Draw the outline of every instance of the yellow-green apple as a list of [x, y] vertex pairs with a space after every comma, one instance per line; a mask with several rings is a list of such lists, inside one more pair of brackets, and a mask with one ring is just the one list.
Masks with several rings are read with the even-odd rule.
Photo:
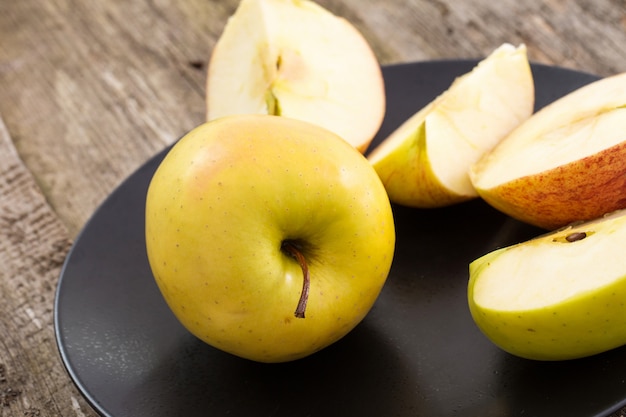
[[470, 278], [468, 286], [469, 307], [474, 320], [482, 332], [495, 344], [504, 350], [521, 357], [538, 360], [564, 360], [594, 355], [626, 344], [626, 258], [623, 253], [626, 240], [626, 211], [621, 210], [595, 220], [567, 227], [519, 244], [496, 250], [470, 263]]
[[199, 126], [177, 142], [158, 167], [150, 183], [146, 204], [146, 241], [148, 258], [157, 284], [171, 310], [189, 331], [212, 346], [241, 357], [262, 362], [279, 362], [293, 360], [309, 355], [340, 339], [358, 324], [370, 310], [386, 280], [394, 254], [395, 232], [390, 202], [376, 173], [363, 155], [342, 139], [326, 129], [306, 122], [271, 115], [237, 115], [218, 119]]
[[233, 16], [229, 20], [212, 53], [207, 76], [207, 121], [231, 114], [249, 113], [277, 115], [307, 121], [329, 129], [343, 138], [363, 153], [379, 129], [385, 113], [385, 92], [381, 68], [368, 42], [350, 22], [333, 14], [312, 1], [300, 0], [242, 0]]
[[596, 81], [572, 92], [540, 110], [517, 128], [471, 168], [470, 176], [481, 197], [496, 208], [517, 219], [546, 229], [553, 230], [573, 222], [593, 219], [606, 213], [626, 207], [626, 103], [626, 73]]
[[456, 79], [447, 90], [407, 120], [367, 156], [385, 185], [391, 200], [399, 204], [416, 207], [440, 207], [476, 198], [477, 194], [468, 176], [468, 168], [513, 129], [532, 114], [534, 103], [534, 84], [525, 46], [516, 47], [505, 43], [494, 51], [471, 71]]

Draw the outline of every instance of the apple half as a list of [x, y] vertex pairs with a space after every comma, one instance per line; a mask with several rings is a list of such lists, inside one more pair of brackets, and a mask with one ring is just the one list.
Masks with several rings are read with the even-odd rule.
[[212, 53], [207, 76], [207, 120], [242, 113], [277, 115], [306, 121], [323, 127], [337, 134], [363, 153], [379, 129], [385, 113], [385, 90], [381, 68], [369, 44], [359, 31], [348, 21], [335, 15], [311, 1], [277, 0], [242, 0], [233, 16], [229, 20]]
[[623, 253], [626, 240], [626, 211], [622, 210], [594, 220], [565, 228], [516, 245], [496, 250], [472, 262], [469, 269], [468, 297], [471, 314], [478, 327], [494, 344], [514, 355], [534, 360], [565, 360], [594, 355], [626, 344], [626, 258]]
[[446, 91], [407, 120], [367, 156], [383, 182], [392, 201], [402, 205], [427, 208], [445, 206], [478, 197], [468, 175], [468, 170], [483, 154], [494, 146], [507, 134], [532, 114], [534, 103], [534, 84], [525, 46], [516, 47], [505, 43], [494, 51], [471, 71], [456, 79]]
[[516, 129], [470, 169], [470, 178], [483, 199], [499, 210], [517, 219], [546, 229], [553, 230], [573, 222], [593, 219], [613, 211], [626, 207], [626, 73], [595, 81], [572, 92], [540, 110]]

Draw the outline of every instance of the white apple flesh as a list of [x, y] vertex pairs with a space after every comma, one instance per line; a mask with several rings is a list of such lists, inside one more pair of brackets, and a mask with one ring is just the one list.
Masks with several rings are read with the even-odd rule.
[[501, 211], [520, 220], [546, 229], [553, 230], [573, 222], [593, 219], [626, 206], [626, 77], [625, 73], [597, 81], [572, 92], [540, 110], [517, 128], [470, 169], [470, 178], [482, 198]]
[[367, 156], [385, 185], [391, 200], [402, 205], [427, 208], [446, 206], [478, 197], [469, 177], [468, 170], [482, 155], [493, 147], [507, 134], [532, 114], [534, 102], [534, 84], [525, 46], [515, 47], [505, 43], [482, 61], [470, 72], [456, 79], [446, 91], [406, 121]]
[[494, 344], [514, 355], [535, 360], [565, 360], [594, 355], [626, 344], [626, 257], [623, 252], [626, 239], [626, 211], [619, 211], [602, 218], [562, 229], [526, 242], [491, 252], [471, 263], [468, 297], [471, 314], [478, 327]]
[[196, 128], [178, 142], [160, 164], [150, 184], [146, 205], [146, 241], [148, 257], [156, 281], [171, 310], [189, 331], [212, 346], [241, 357], [262, 362], [284, 362], [307, 356], [337, 341], [355, 327], [370, 310], [386, 280], [394, 254], [395, 236], [391, 206], [380, 180], [364, 156], [338, 136], [316, 125], [276, 116], [242, 115], [221, 118]]
[[276, 0], [242, 0], [234, 15], [230, 18], [212, 53], [207, 76], [207, 121], [224, 116], [244, 113], [277, 115], [306, 121], [327, 128], [342, 137], [360, 151], [364, 152], [380, 127], [385, 113], [385, 92], [381, 68], [369, 44], [359, 31], [346, 20], [336, 16], [312, 1]]

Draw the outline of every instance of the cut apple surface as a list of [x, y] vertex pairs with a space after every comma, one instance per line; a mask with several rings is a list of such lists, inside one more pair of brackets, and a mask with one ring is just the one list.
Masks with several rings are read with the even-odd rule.
[[626, 344], [626, 258], [623, 253], [626, 240], [626, 211], [618, 211], [599, 219], [568, 227], [523, 243], [494, 251], [471, 263], [468, 297], [471, 314], [478, 327], [491, 341], [504, 350], [521, 357], [539, 360], [563, 360], [584, 357], [603, 352]]
[[251, 113], [277, 115], [306, 121], [326, 128], [342, 137], [363, 153], [379, 129], [385, 113], [385, 92], [381, 68], [368, 42], [352, 24], [310, 1], [280, 0], [242, 0], [234, 15], [230, 18], [212, 53], [207, 75], [207, 119], [211, 120], [228, 115]]
[[551, 230], [576, 221], [589, 220], [610, 212], [626, 207], [626, 73], [597, 81], [572, 92], [542, 109], [517, 128], [470, 169], [470, 177], [480, 196], [493, 206], [511, 216], [525, 222]]
[[468, 168], [507, 134], [532, 114], [534, 103], [534, 84], [525, 46], [516, 47], [505, 43], [483, 60], [470, 72], [456, 79], [446, 91], [407, 120], [367, 156], [382, 180], [392, 201], [399, 204], [416, 207], [440, 207], [478, 197], [468, 175]]

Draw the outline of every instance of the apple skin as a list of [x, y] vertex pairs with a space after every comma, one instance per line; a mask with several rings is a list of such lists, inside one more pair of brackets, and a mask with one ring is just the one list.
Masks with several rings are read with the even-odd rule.
[[626, 141], [623, 133], [626, 128], [626, 72], [590, 83], [560, 98], [538, 111], [514, 130], [470, 168], [469, 173], [472, 182], [480, 197], [499, 210], [521, 221], [552, 231], [573, 222], [590, 220], [619, 209], [626, 208]]
[[368, 41], [349, 21], [333, 14], [314, 1], [272, 0], [242, 0], [226, 25], [212, 52], [207, 73], [206, 104], [208, 121], [228, 115], [248, 113], [277, 115], [307, 121], [333, 131], [364, 153], [381, 126], [386, 110], [385, 86], [380, 65]]
[[[182, 138], [167, 155], [155, 173], [148, 190], [146, 204], [146, 243], [148, 256], [155, 280], [168, 305], [179, 320], [189, 331], [212, 346], [241, 357], [261, 362], [285, 362], [305, 357], [337, 341], [357, 325], [372, 307], [387, 278], [394, 253], [395, 231], [390, 203], [380, 180], [363, 155], [333, 133], [315, 125], [278, 116], [243, 115], [226, 117], [201, 125]], [[285, 241], [295, 242], [306, 259], [310, 273], [310, 291], [304, 319], [293, 315], [303, 287], [303, 271], [298, 262], [280, 248]]]
[[395, 203], [410, 207], [427, 208], [443, 207], [477, 198], [478, 194], [470, 180], [468, 170], [483, 154], [491, 149], [504, 137], [532, 114], [534, 102], [534, 83], [525, 45], [515, 47], [509, 44], [503, 44], [475, 66], [471, 71], [460, 76], [441, 94], [405, 121], [367, 156], [384, 183], [391, 200]]
[[576, 221], [590, 220], [600, 216], [626, 207], [626, 141], [590, 156], [537, 174], [523, 177], [507, 182], [492, 189], [480, 191], [482, 198], [495, 208], [521, 221], [549, 230], [554, 230]]
[[[500, 348], [518, 357], [542, 361], [557, 361], [581, 358], [601, 353], [626, 344], [626, 260], [616, 250], [604, 250], [608, 245], [617, 246], [626, 238], [626, 211], [622, 210], [600, 219], [561, 229], [526, 242], [493, 251], [477, 259], [470, 264], [470, 279], [468, 285], [468, 303], [473, 320], [484, 335]], [[484, 276], [496, 263], [506, 262], [506, 273], [492, 278], [502, 281], [502, 287], [507, 285], [512, 294], [508, 296], [496, 291], [492, 295], [501, 304], [511, 303], [503, 309], [490, 304], [493, 300], [477, 294], [485, 290]], [[536, 305], [525, 308], [513, 304], [531, 285], [523, 283], [531, 277], [540, 278], [543, 289], [532, 297]], [[571, 280], [581, 270], [594, 270], [598, 272], [582, 278], [587, 281], [584, 289], [568, 290]], [[566, 242], [567, 236], [574, 236], [581, 232], [586, 232], [587, 237], [580, 241]], [[555, 292], [564, 294], [556, 299], [543, 300]], [[605, 265], [612, 262], [616, 265], [611, 272], [605, 271]], [[524, 269], [530, 262], [534, 266]], [[573, 247], [584, 243], [585, 247]], [[515, 290], [509, 288], [518, 285]]]

